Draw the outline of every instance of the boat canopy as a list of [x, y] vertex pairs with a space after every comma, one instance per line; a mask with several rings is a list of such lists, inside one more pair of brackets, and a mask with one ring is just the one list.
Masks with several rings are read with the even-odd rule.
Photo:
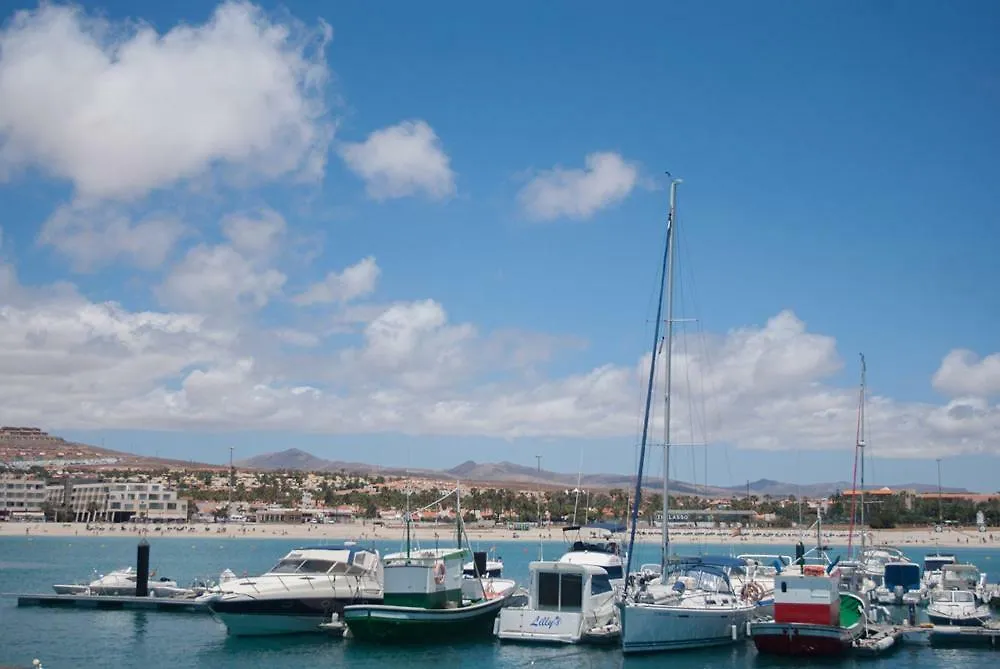
[[567, 526], [563, 529], [563, 533], [585, 529], [602, 530], [611, 533], [624, 533], [627, 528], [623, 523], [611, 521], [613, 522], [601, 522], [591, 523], [584, 525], [573, 525]]

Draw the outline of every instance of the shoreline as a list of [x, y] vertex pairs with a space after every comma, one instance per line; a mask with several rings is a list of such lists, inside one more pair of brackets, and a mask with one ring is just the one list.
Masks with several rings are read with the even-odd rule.
[[[402, 526], [374, 526], [369, 523], [344, 523], [317, 525], [237, 524], [194, 523], [182, 525], [145, 527], [141, 526], [75, 523], [44, 523], [0, 522], [0, 539], [8, 537], [48, 537], [59, 538], [82, 537], [148, 537], [170, 539], [212, 538], [235, 539], [278, 539], [359, 541], [391, 541], [399, 539], [404, 531]], [[801, 540], [809, 548], [815, 545], [815, 534], [795, 529], [769, 529], [743, 530], [739, 535], [728, 529], [709, 529], [671, 528], [671, 543], [682, 545], [701, 544], [724, 545], [761, 545], [790, 546]], [[992, 531], [988, 528], [986, 532], [945, 529], [941, 532], [917, 529], [884, 530], [869, 532], [866, 541], [870, 544], [951, 548], [976, 546], [1000, 548], [1000, 527]], [[544, 541], [561, 542], [564, 536], [561, 527], [514, 531], [504, 528], [466, 526], [466, 533], [471, 544], [479, 542], [499, 543]], [[422, 541], [447, 540], [454, 536], [454, 527], [449, 525], [415, 526], [410, 530], [414, 539]], [[848, 543], [848, 530], [836, 527], [823, 531], [823, 543], [840, 546]], [[640, 528], [636, 534], [636, 543], [657, 544], [662, 540], [657, 528]], [[582, 537], [598, 536], [584, 529]], [[860, 544], [860, 533], [855, 532], [854, 542]], [[569, 537], [576, 538], [576, 533], [569, 533]]]

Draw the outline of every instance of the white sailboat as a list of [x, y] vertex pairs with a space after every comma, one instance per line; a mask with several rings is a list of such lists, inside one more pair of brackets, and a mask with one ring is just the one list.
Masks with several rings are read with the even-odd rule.
[[[671, 385], [671, 356], [673, 340], [673, 284], [676, 237], [676, 195], [678, 180], [671, 180], [666, 242], [662, 262], [660, 289], [644, 414], [642, 435], [627, 557], [628, 581], [620, 603], [621, 641], [623, 653], [649, 652], [726, 645], [745, 638], [747, 623], [756, 607], [753, 601], [739, 597], [733, 590], [726, 571], [734, 565], [716, 564], [701, 559], [669, 560], [669, 480]], [[665, 381], [662, 552], [659, 569], [632, 574], [630, 570], [641, 498], [642, 482], [662, 311], [665, 292], [667, 309], [664, 354]]]

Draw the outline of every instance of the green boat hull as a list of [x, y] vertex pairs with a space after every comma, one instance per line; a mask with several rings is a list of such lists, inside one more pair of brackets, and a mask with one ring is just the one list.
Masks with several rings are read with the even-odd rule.
[[466, 607], [443, 609], [428, 609], [413, 607], [378, 605], [359, 605], [344, 607], [344, 619], [352, 638], [365, 641], [424, 643], [485, 638], [492, 638], [495, 619], [508, 598], [498, 598]]

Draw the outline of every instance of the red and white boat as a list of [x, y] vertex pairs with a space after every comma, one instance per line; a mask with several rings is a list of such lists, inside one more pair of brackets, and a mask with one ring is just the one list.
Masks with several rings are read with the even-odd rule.
[[775, 577], [774, 602], [774, 617], [770, 620], [751, 623], [749, 632], [758, 652], [767, 654], [811, 656], [836, 656], [848, 652], [854, 643], [865, 632], [865, 602], [855, 594], [839, 591], [839, 575], [835, 570], [829, 574], [823, 565], [814, 564], [792, 569]]

